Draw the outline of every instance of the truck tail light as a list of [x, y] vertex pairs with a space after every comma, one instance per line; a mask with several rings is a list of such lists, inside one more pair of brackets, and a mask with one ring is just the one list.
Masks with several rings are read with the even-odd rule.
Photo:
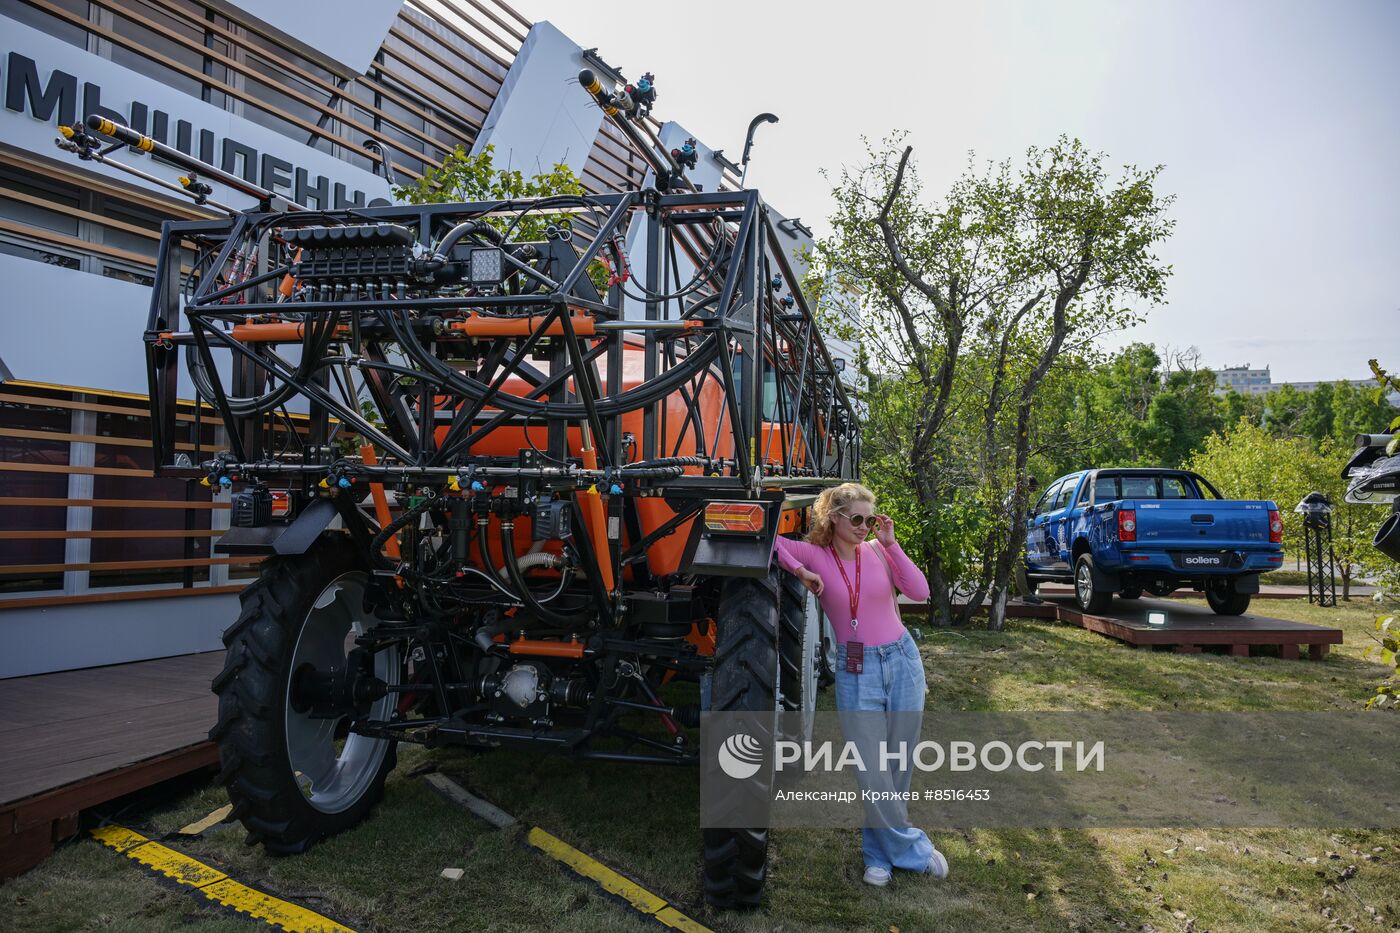
[[274, 490], [270, 492], [271, 504], [271, 518], [285, 518], [291, 513], [291, 500], [290, 495], [287, 491], [281, 490]]
[[1277, 510], [1270, 510], [1268, 514], [1269, 518], [1269, 539], [1271, 543], [1282, 543], [1283, 539], [1284, 526], [1280, 514]]
[[1136, 512], [1132, 509], [1124, 509], [1117, 512], [1118, 530], [1118, 537], [1120, 542], [1135, 542], [1137, 538], [1136, 533]]

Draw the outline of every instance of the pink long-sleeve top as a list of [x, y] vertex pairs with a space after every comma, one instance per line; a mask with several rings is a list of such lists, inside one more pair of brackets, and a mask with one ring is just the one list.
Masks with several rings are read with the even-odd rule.
[[[926, 577], [907, 556], [898, 544], [884, 549], [876, 540], [861, 544], [861, 577], [859, 588], [858, 631], [852, 634], [849, 591], [838, 565], [838, 560], [852, 588], [856, 585], [855, 560], [840, 560], [830, 548], [779, 536], [776, 540], [779, 564], [793, 574], [801, 566], [821, 577], [824, 586], [820, 602], [832, 625], [838, 644], [854, 640], [869, 646], [888, 644], [902, 637], [906, 630], [895, 608], [894, 588], [915, 601], [927, 600], [930, 591]], [[877, 550], [882, 549], [889, 562], [883, 561]]]

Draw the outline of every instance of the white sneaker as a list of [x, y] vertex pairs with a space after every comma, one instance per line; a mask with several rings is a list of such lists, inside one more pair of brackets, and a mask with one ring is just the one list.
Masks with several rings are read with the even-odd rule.
[[943, 880], [947, 878], [949, 873], [949, 867], [948, 862], [945, 856], [935, 848], [932, 851], [925, 873], [931, 875], [938, 880]]
[[[889, 870], [874, 866], [866, 867], [863, 879], [865, 883], [879, 887], [887, 886], [891, 878], [891, 874]], [[945, 874], [946, 872], [946, 862], [945, 864]]]

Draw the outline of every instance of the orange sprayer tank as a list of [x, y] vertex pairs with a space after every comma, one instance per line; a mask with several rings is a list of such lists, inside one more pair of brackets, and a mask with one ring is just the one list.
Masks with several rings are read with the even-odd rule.
[[[734, 458], [734, 441], [719, 374], [716, 370], [693, 397], [705, 439], [705, 455], [714, 458]], [[656, 424], [659, 439], [657, 456], [696, 456], [698, 450], [695, 421], [687, 416], [686, 400], [677, 391], [656, 406]], [[501, 425], [472, 446], [471, 454], [513, 457], [530, 446], [545, 450], [548, 432], [544, 425]], [[648, 567], [654, 576], [677, 572], [694, 518], [647, 548]], [[761, 426], [758, 448], [763, 460], [781, 462], [786, 444], [792, 443], [791, 428], [765, 421]], [[661, 498], [636, 498], [642, 536], [652, 532], [677, 514]], [[628, 391], [644, 383], [642, 346], [626, 342], [623, 357], [623, 388]], [[643, 433], [643, 410], [639, 409], [622, 415], [621, 430], [637, 439], [637, 443], [623, 452], [630, 463], [641, 459], [640, 443]], [[517, 554], [526, 554], [533, 544], [530, 518], [522, 517], [515, 521], [514, 542]], [[501, 391], [523, 397], [533, 388], [522, 379], [508, 379]], [[569, 455], [582, 455], [581, 430], [576, 426], [567, 429]], [[494, 549], [499, 538], [499, 519], [490, 518], [489, 539]], [[806, 460], [806, 450], [799, 437], [794, 446], [794, 459], [799, 464]], [[685, 467], [685, 474], [700, 475], [700, 467]], [[437, 437], [441, 443], [448, 428], [439, 426]], [[545, 550], [558, 551], [558, 543], [549, 543]], [[604, 394], [611, 392], [604, 379], [602, 389]], [[630, 542], [624, 536], [623, 547]]]

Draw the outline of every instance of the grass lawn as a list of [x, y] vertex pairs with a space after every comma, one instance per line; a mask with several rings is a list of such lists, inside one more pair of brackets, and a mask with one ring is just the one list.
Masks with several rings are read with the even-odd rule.
[[[862, 885], [858, 830], [785, 830], [772, 834], [768, 907], [754, 914], [715, 914], [700, 905], [696, 779], [692, 771], [578, 762], [510, 752], [480, 754], [404, 747], [383, 803], [368, 822], [298, 857], [275, 859], [244, 845], [241, 827], [223, 826], [173, 847], [362, 930], [656, 930], [524, 845], [520, 829], [497, 831], [434, 795], [413, 772], [435, 767], [525, 821], [542, 827], [630, 875], [715, 930], [1027, 930], [1238, 931], [1400, 928], [1400, 839], [1394, 833], [1346, 830], [1256, 830], [960, 831], [934, 837], [952, 864], [949, 882], [900, 875], [883, 891]], [[1004, 632], [936, 629], [921, 644], [929, 677], [929, 710], [1348, 710], [1360, 707], [1385, 671], [1363, 656], [1374, 616], [1369, 600], [1324, 610], [1296, 600], [1257, 603], [1259, 613], [1344, 628], [1346, 641], [1323, 663], [1138, 651], [1077, 628], [1046, 622], [1012, 622]], [[87, 839], [80, 839], [25, 876], [0, 886], [0, 930], [247, 928], [247, 924], [150, 879], [138, 866]], [[226, 803], [223, 791], [210, 785], [159, 808], [120, 814], [118, 820], [156, 839]], [[462, 867], [467, 875], [455, 884], [437, 877], [443, 867]]]

